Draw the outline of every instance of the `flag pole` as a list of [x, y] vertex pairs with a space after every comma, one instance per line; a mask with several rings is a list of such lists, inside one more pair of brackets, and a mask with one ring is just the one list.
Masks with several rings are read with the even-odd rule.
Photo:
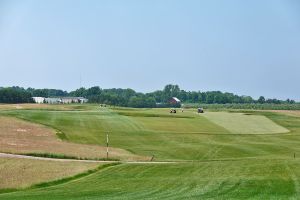
[[106, 151], [106, 158], [108, 161], [109, 153], [109, 136], [107, 132], [106, 139], [107, 146]]

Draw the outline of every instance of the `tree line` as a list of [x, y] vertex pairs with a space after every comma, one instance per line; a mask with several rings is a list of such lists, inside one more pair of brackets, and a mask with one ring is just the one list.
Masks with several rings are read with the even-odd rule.
[[113, 105], [117, 106], [134, 107], [140, 108], [145, 107], [168, 107], [168, 102], [171, 97], [176, 97], [180, 99], [182, 103], [211, 104], [292, 104], [297, 103], [293, 100], [287, 99], [288, 100], [268, 99], [262, 96], [257, 99], [254, 99], [249, 96], [240, 96], [232, 93], [217, 91], [209, 91], [205, 92], [195, 91], [189, 91], [181, 90], [178, 85], [169, 84], [165, 86], [163, 90], [159, 90], [148, 93], [143, 93], [137, 92], [132, 89], [123, 89], [119, 88], [103, 89], [98, 86], [87, 88], [80, 88], [74, 91], [69, 92], [57, 89], [39, 89], [29, 88], [25, 89], [21, 87], [12, 87], [0, 88], [0, 103], [31, 103], [34, 96], [45, 97], [64, 97], [68, 96], [77, 97], [84, 97], [88, 99], [90, 103], [97, 103]]
[[60, 96], [60, 97], [64, 96], [68, 96], [68, 92], [60, 90], [54, 89], [39, 89], [29, 88], [25, 89], [21, 87], [15, 86], [11, 87], [0, 87], [0, 103], [34, 103], [32, 97], [45, 97]]

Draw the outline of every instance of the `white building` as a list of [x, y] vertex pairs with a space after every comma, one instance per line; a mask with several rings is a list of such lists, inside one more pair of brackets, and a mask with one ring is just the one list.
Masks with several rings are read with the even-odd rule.
[[77, 103], [81, 103], [81, 104], [89, 102], [88, 101], [88, 99], [81, 97], [53, 97], [49, 98], [39, 97], [32, 97], [35, 103], [39, 103], [39, 104], [43, 103], [54, 104], [64, 104]]
[[82, 104], [87, 102], [88, 100], [88, 99], [81, 97], [62, 97], [61, 99], [61, 103], [65, 104], [74, 103], [80, 103]]
[[61, 98], [45, 98], [45, 103], [52, 104], [58, 104], [62, 103]]
[[41, 104], [44, 103], [45, 98], [43, 97], [32, 97], [32, 99], [33, 99], [35, 103]]

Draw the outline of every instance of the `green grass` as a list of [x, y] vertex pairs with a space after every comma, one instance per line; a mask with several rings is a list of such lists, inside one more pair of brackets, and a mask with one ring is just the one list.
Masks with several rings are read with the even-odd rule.
[[225, 128], [231, 132], [231, 133], [242, 134], [265, 134], [280, 133], [284, 133], [289, 132], [289, 130], [275, 123], [266, 117], [261, 115], [256, 115], [239, 113], [217, 112], [208, 112], [210, 113], [205, 113], [203, 116], [215, 123]]
[[[98, 109], [87, 111], [55, 111], [27, 110], [7, 111], [3, 113], [27, 120], [47, 125], [60, 131], [64, 136], [63, 138], [68, 141], [79, 143], [106, 145], [106, 132], [110, 131], [110, 146], [121, 148], [125, 149], [137, 154], [149, 156], [154, 155], [156, 160], [194, 160], [217, 159], [223, 158], [227, 159], [243, 157], [264, 157], [269, 156], [276, 157], [289, 156], [289, 149], [294, 148], [298, 150], [298, 146], [290, 145], [291, 141], [285, 139], [285, 134], [263, 136], [255, 134], [253, 136], [243, 135], [249, 133], [249, 129], [242, 127], [248, 127], [255, 128], [261, 133], [268, 133], [280, 130], [287, 130], [272, 122], [280, 123], [285, 122], [278, 118], [283, 118], [288, 121], [295, 120], [299, 122], [300, 120], [292, 117], [270, 114], [267, 117], [263, 116], [242, 115], [233, 113], [207, 113], [204, 115], [199, 115], [194, 112], [187, 110], [182, 113], [174, 114], [169, 114], [167, 109], [119, 109], [111, 110], [106, 108]], [[216, 122], [215, 118], [225, 119], [228, 115], [231, 120], [225, 122], [231, 124], [230, 127], [222, 127], [222, 123]], [[236, 124], [240, 125], [239, 130], [240, 135], [232, 135], [238, 133], [232, 130], [232, 124]], [[213, 114], [214, 120], [204, 117], [208, 114]], [[123, 112], [130, 113], [130, 116], [122, 114], [119, 114]], [[260, 111], [257, 115], [264, 115]], [[290, 128], [284, 124], [283, 127]], [[236, 116], [233, 121], [232, 116]], [[155, 117], [148, 117], [154, 115], [155, 113]], [[262, 132], [266, 130], [269, 132]]]
[[[0, 199], [188, 199], [214, 198], [221, 199], [243, 199], [247, 198], [260, 199], [296, 199], [300, 193], [300, 170], [298, 157], [300, 157], [300, 118], [269, 112], [244, 111], [247, 114], [217, 112], [198, 115], [194, 110], [186, 110], [182, 113], [169, 114], [167, 109], [141, 109], [119, 108], [109, 109], [94, 107], [80, 111], [17, 110], [9, 111], [2, 111], [2, 115], [8, 115], [43, 124], [54, 128], [63, 134], [65, 140], [72, 142], [105, 145], [105, 139], [106, 131], [110, 130], [110, 146], [122, 148], [140, 155], [154, 155], [156, 160], [174, 160], [187, 161], [186, 163], [168, 164], [125, 164], [117, 166], [65, 183], [49, 187], [34, 189], [1, 195]], [[296, 152], [296, 159], [292, 158]]]
[[133, 164], [125, 164], [106, 169], [73, 181], [51, 187], [35, 189], [0, 195], [0, 199], [22, 199], [26, 200], [37, 199], [97, 199], [202, 199], [206, 198], [229, 199], [244, 199], [248, 198], [255, 199], [278, 199], [297, 198], [299, 194], [299, 187], [298, 178], [300, 175], [299, 160], [288, 160], [284, 161], [278, 160], [241, 160], [243, 161], [211, 162], [206, 162], [182, 164], [155, 164], [151, 165]]
[[[201, 151], [205, 146], [194, 143], [201, 138], [197, 136], [204, 133], [203, 137], [211, 137], [206, 134], [225, 133], [229, 133], [225, 129], [211, 122], [205, 118], [191, 113], [185, 113], [181, 116], [186, 116], [191, 118], [180, 118], [168, 113], [168, 110], [146, 110], [136, 111], [137, 116], [125, 116], [104, 108], [98, 110], [81, 112], [75, 111], [54, 111], [26, 110], [10, 111], [5, 113], [12, 116], [31, 121], [47, 125], [56, 129], [63, 133], [65, 140], [78, 143], [106, 145], [106, 132], [110, 131], [110, 146], [122, 148], [126, 149], [134, 153], [149, 156], [155, 155], [155, 159], [200, 159], [201, 155], [190, 154], [186, 154], [185, 151]], [[154, 113], [167, 115], [170, 117], [141, 117], [140, 113], [144, 111], [147, 114], [152, 114]]]

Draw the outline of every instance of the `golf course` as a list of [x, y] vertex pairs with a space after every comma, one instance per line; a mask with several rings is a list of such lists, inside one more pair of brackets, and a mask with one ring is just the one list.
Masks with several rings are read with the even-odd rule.
[[[300, 158], [300, 117], [298, 112], [247, 110], [207, 110], [203, 113], [197, 113], [196, 109], [183, 109], [171, 114], [167, 108], [144, 108], [102, 107], [96, 104], [76, 105], [47, 105], [29, 104], [9, 105], [2, 104], [0, 108], [0, 153], [4, 153], [0, 158], [0, 199], [129, 199], [290, 199], [296, 199], [300, 194]], [[109, 139], [108, 155], [106, 145], [108, 135]]]
[[300, 200], [300, 44], [300, 1], [292, 0], [211, 1], [207, 0], [87, 0], [0, 0], [0, 200], [213, 200]]

